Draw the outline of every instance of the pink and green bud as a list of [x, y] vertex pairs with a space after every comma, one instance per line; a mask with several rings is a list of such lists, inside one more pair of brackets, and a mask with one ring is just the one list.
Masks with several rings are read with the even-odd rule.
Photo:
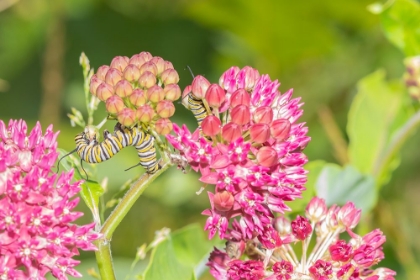
[[223, 212], [231, 210], [235, 201], [233, 196], [230, 192], [226, 191], [221, 191], [223, 192], [218, 192], [214, 194], [213, 201], [214, 206], [218, 211], [222, 211]]
[[209, 116], [208, 116], [202, 121], [202, 125], [201, 123], [203, 133], [208, 136], [214, 136], [220, 133], [221, 126], [221, 122], [220, 119], [215, 116], [211, 115]]
[[128, 81], [131, 82], [136, 82], [140, 77], [140, 72], [139, 68], [135, 65], [133, 64], [129, 64], [125, 69], [123, 73], [124, 78]]
[[127, 97], [131, 95], [133, 91], [133, 89], [130, 83], [126, 80], [120, 80], [115, 86], [115, 93], [122, 98]]
[[156, 85], [156, 76], [151, 72], [148, 71], [142, 74], [141, 75], [138, 82], [140, 87], [146, 89], [151, 87], [155, 85]]
[[157, 75], [160, 75], [165, 69], [165, 61], [160, 57], [156, 56], [151, 59], [151, 63], [152, 62], [156, 65], [157, 69]]
[[238, 138], [242, 136], [242, 133], [241, 126], [235, 123], [231, 122], [223, 126], [222, 131], [222, 136], [225, 141], [229, 143], [234, 141], [238, 139]]
[[104, 82], [97, 87], [97, 92], [96, 90], [97, 96], [100, 100], [105, 102], [107, 99], [114, 95], [113, 88], [111, 85]]
[[163, 118], [170, 118], [168, 117], [174, 116], [173, 115], [175, 111], [175, 107], [173, 103], [171, 101], [167, 100], [162, 100], [160, 101], [159, 101], [156, 107], [156, 111], [159, 116]]
[[225, 101], [226, 97], [225, 91], [217, 84], [211, 84], [209, 88], [207, 90], [205, 96], [205, 98], [210, 107], [214, 108], [218, 108], [221, 107], [222, 103]]
[[321, 220], [326, 216], [327, 212], [327, 206], [324, 199], [316, 197], [314, 197], [308, 204], [305, 210], [305, 214], [307, 218], [308, 217], [310, 221], [315, 223]]
[[154, 75], [156, 76], [158, 71], [156, 65], [151, 61], [147, 61], [149, 62], [146, 62], [142, 65], [140, 66], [139, 71], [140, 69], [140, 74], [142, 74], [146, 72], [150, 72]]
[[126, 108], [124, 102], [121, 97], [117, 95], [114, 95], [107, 99], [106, 104], [106, 109], [108, 113], [113, 114], [117, 114], [125, 108]]
[[123, 72], [125, 68], [126, 68], [128, 64], [129, 58], [125, 56], [115, 56], [111, 62], [110, 66], [111, 68], [115, 68], [122, 72]]
[[243, 88], [247, 90], [252, 90], [260, 77], [259, 71], [249, 66], [246, 66], [238, 72], [238, 87]]
[[129, 108], [124, 108], [119, 112], [117, 116], [118, 122], [127, 127], [132, 127], [136, 122], [136, 112], [133, 110]]
[[97, 71], [96, 76], [103, 81], [105, 81], [105, 78], [107, 73], [110, 68], [110, 67], [106, 65], [103, 65], [99, 67]]
[[90, 81], [90, 91], [92, 95], [97, 96], [97, 89], [98, 87], [103, 81], [96, 77], [98, 76], [94, 75], [93, 75]]
[[154, 110], [151, 106], [146, 104], [136, 109], [136, 117], [140, 122], [145, 123], [150, 123], [153, 118], [155, 115], [156, 114]]
[[163, 88], [158, 85], [155, 85], [151, 87], [147, 90], [148, 101], [149, 100], [154, 103], [156, 103], [164, 99], [165, 96]]
[[291, 124], [289, 120], [285, 119], [280, 119], [273, 121], [271, 124], [271, 134], [275, 139], [279, 141], [283, 141], [289, 137], [289, 135], [291, 128]]
[[131, 95], [129, 97], [131, 104], [137, 107], [139, 107], [146, 104], [147, 102], [147, 97], [143, 90], [139, 89], [135, 89]]
[[272, 122], [273, 118], [273, 110], [268, 106], [261, 106], [263, 107], [258, 107], [253, 114], [253, 119], [255, 123], [260, 123], [269, 124]]
[[165, 98], [167, 100], [174, 101], [180, 98], [181, 96], [181, 90], [178, 84], [169, 84], [164, 87]]
[[194, 79], [191, 86], [192, 86], [192, 92], [194, 96], [198, 99], [204, 99], [206, 92], [210, 85], [210, 83], [207, 79], [200, 75], [196, 75]]
[[157, 120], [155, 124], [155, 129], [157, 133], [161, 135], [165, 135], [169, 134], [172, 130], [173, 129], [173, 125], [171, 121], [169, 119], [163, 118], [158, 120]]
[[129, 64], [133, 64], [137, 66], [139, 68], [145, 63], [152, 59], [153, 56], [148, 52], [141, 52], [141, 53], [133, 55], [130, 59], [129, 62]]
[[177, 84], [179, 81], [179, 76], [176, 70], [175, 70], [171, 68], [164, 70], [161, 74], [161, 80], [164, 85], [173, 84]]
[[165, 65], [164, 67], [165, 71], [167, 69], [174, 69], [173, 64], [169, 61], [165, 61]]
[[246, 90], [241, 88], [241, 89], [236, 90], [231, 96], [230, 101], [230, 107], [233, 108], [239, 105], [243, 105], [250, 106], [250, 95]]
[[106, 84], [107, 83], [111, 85], [114, 86], [122, 79], [122, 72], [115, 68], [110, 68], [107, 73], [105, 77]]
[[278, 162], [278, 156], [276, 150], [268, 146], [264, 146], [259, 149], [256, 155], [257, 161], [261, 166], [266, 167], [271, 167], [277, 164]]
[[257, 124], [252, 125], [249, 130], [251, 139], [253, 142], [261, 144], [267, 141], [270, 137], [270, 128], [268, 124], [261, 123], [257, 123]]
[[250, 122], [250, 111], [248, 106], [244, 105], [238, 105], [231, 110], [231, 114], [230, 112], [232, 122], [242, 125], [244, 125]]

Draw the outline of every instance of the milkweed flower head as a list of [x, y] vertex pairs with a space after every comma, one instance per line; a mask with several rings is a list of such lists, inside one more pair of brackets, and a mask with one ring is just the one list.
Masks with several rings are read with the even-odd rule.
[[188, 162], [193, 169], [201, 173], [200, 179], [203, 183], [215, 186], [214, 192], [208, 192], [211, 208], [204, 211], [203, 214], [209, 216], [204, 229], [209, 230], [209, 239], [218, 233], [221, 238], [240, 240], [249, 240], [257, 238], [269, 247], [277, 247], [281, 241], [275, 237], [275, 230], [273, 226], [274, 213], [282, 213], [290, 209], [285, 203], [301, 196], [306, 180], [306, 172], [302, 166], [308, 161], [302, 152], [310, 140], [307, 134], [307, 128], [304, 123], [299, 123], [298, 119], [302, 114], [300, 98], [292, 98], [292, 89], [284, 93], [279, 93], [280, 82], [271, 80], [268, 75], [260, 75], [258, 71], [250, 67], [232, 67], [221, 76], [218, 84], [212, 84], [202, 76], [196, 76], [191, 85], [186, 87], [182, 95], [183, 104], [193, 111], [200, 127], [194, 132], [190, 132], [185, 125], [181, 127], [174, 125], [174, 135], [167, 135], [168, 140]]
[[177, 100], [181, 95], [181, 91], [178, 85], [179, 77], [171, 62], [163, 60], [161, 57], [153, 56], [148, 52], [142, 52], [131, 57], [118, 56], [113, 59], [109, 65], [100, 66], [97, 71], [92, 77], [90, 81], [90, 92], [95, 96], [105, 103], [107, 111], [110, 117], [118, 120], [118, 122], [125, 126], [130, 127], [137, 125], [154, 130], [163, 135], [169, 133], [172, 129], [172, 122], [168, 119], [175, 113], [175, 107], [173, 101]]
[[101, 236], [93, 231], [94, 224], [79, 226], [72, 223], [84, 214], [73, 211], [79, 202], [79, 198], [73, 198], [80, 190], [81, 181], [72, 183], [73, 171], [64, 172], [59, 175], [52, 172], [52, 168], [58, 156], [56, 139], [58, 134], [53, 132], [52, 125], [48, 127], [43, 136], [39, 122], [27, 135], [27, 126], [24, 120], [11, 120], [7, 126], [0, 119], [0, 279], [45, 279], [45, 275], [49, 272], [58, 279], [67, 279], [67, 274], [77, 278], [82, 276], [74, 267], [80, 262], [72, 258], [78, 254], [78, 249], [87, 250], [96, 250], [92, 242]]
[[350, 202], [341, 207], [334, 205], [327, 209], [324, 199], [315, 197], [307, 206], [305, 216], [297, 216], [292, 222], [282, 215], [273, 220], [273, 226], [280, 241], [276, 246], [268, 246], [258, 238], [246, 241], [232, 239], [227, 242], [225, 250], [214, 249], [210, 256], [208, 264], [211, 274], [217, 279], [267, 279], [271, 280], [304, 279], [326, 280], [328, 279], [393, 280], [396, 273], [390, 269], [384, 268], [370, 268], [379, 263], [384, 257], [382, 246], [385, 241], [385, 237], [381, 231], [377, 229], [363, 236], [359, 236], [352, 231], [359, 221], [361, 212]]

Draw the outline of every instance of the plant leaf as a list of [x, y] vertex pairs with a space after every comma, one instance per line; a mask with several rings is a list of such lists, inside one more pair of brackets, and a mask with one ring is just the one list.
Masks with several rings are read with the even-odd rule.
[[375, 187], [375, 179], [370, 175], [362, 175], [357, 169], [350, 165], [346, 166], [344, 169], [338, 165], [329, 163], [324, 167], [319, 176], [316, 183], [316, 187], [318, 196], [325, 199], [327, 205], [337, 204], [342, 205], [351, 200], [357, 207], [362, 209], [362, 212], [366, 213], [376, 205], [377, 195], [377, 190]]

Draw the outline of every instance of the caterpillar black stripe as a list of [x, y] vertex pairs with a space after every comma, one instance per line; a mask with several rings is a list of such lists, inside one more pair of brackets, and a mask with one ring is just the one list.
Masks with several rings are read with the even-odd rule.
[[207, 110], [206, 109], [202, 100], [200, 99], [195, 98], [191, 91], [185, 98], [187, 98], [187, 102], [183, 104], [187, 109], [191, 110], [193, 114], [197, 120], [199, 128], [201, 129], [201, 124], [204, 119], [209, 115]]
[[76, 147], [76, 151], [82, 160], [89, 163], [100, 163], [111, 158], [123, 148], [129, 146], [133, 146], [136, 148], [139, 158], [139, 164], [146, 169], [149, 174], [155, 173], [159, 168], [156, 155], [156, 150], [154, 144], [154, 137], [137, 127], [133, 127], [132, 129], [124, 128], [118, 123], [115, 130], [113, 133], [104, 130], [104, 139], [101, 143], [97, 141], [97, 134], [88, 128], [87, 129], [75, 136]]

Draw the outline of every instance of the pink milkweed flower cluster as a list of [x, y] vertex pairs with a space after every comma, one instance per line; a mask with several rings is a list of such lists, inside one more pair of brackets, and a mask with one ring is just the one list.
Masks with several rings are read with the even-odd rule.
[[[381, 247], [385, 241], [385, 237], [381, 231], [377, 229], [363, 236], [356, 235], [352, 230], [359, 222], [361, 211], [350, 202], [341, 207], [334, 205], [328, 209], [323, 199], [315, 197], [306, 207], [305, 217], [299, 216], [291, 222], [284, 216], [278, 217], [272, 222], [277, 234], [281, 241], [276, 247], [268, 247], [256, 238], [247, 241], [239, 240], [228, 240], [225, 251], [216, 249], [211, 253], [208, 265], [211, 273], [216, 279], [230, 279], [234, 280], [245, 279], [287, 280], [292, 279], [313, 279], [318, 280], [337, 279], [344, 280], [348, 279], [359, 280], [393, 280], [396, 273], [390, 269], [384, 268], [371, 269], [385, 257]], [[299, 245], [300, 259], [294, 250]], [[349, 240], [341, 235], [345, 232], [350, 236]], [[311, 238], [315, 234], [315, 244], [311, 244]]]
[[168, 140], [180, 153], [194, 170], [201, 173], [201, 181], [207, 184], [215, 185], [215, 193], [208, 192], [211, 207], [202, 213], [208, 216], [205, 227], [211, 239], [218, 231], [220, 238], [243, 240], [259, 239], [266, 247], [271, 248], [281, 245], [273, 226], [274, 212], [281, 213], [290, 209], [285, 203], [301, 196], [306, 180], [306, 172], [302, 166], [308, 161], [302, 151], [310, 140], [307, 135], [307, 127], [297, 121], [302, 114], [300, 98], [292, 98], [292, 89], [282, 94], [278, 90], [279, 82], [270, 80], [269, 75], [260, 75], [258, 71], [250, 67], [231, 67], [221, 77], [218, 84], [212, 84], [202, 76], [196, 76], [191, 85], [184, 90], [183, 97], [184, 104], [192, 110], [201, 127], [192, 134], [185, 126], [181, 127], [174, 125], [174, 135], [167, 135]]
[[84, 213], [72, 211], [79, 203], [79, 198], [72, 199], [80, 190], [81, 181], [72, 183], [73, 172], [62, 173], [58, 176], [51, 170], [58, 156], [56, 139], [58, 134], [53, 132], [52, 125], [48, 127], [43, 136], [39, 122], [28, 135], [27, 126], [24, 120], [10, 120], [8, 127], [0, 119], [0, 279], [45, 279], [45, 275], [49, 272], [58, 279], [67, 279], [67, 274], [77, 278], [83, 276], [73, 268], [80, 262], [72, 258], [78, 254], [78, 249], [87, 250], [96, 250], [92, 242], [101, 236], [93, 231], [94, 224], [79, 226], [72, 223]]

